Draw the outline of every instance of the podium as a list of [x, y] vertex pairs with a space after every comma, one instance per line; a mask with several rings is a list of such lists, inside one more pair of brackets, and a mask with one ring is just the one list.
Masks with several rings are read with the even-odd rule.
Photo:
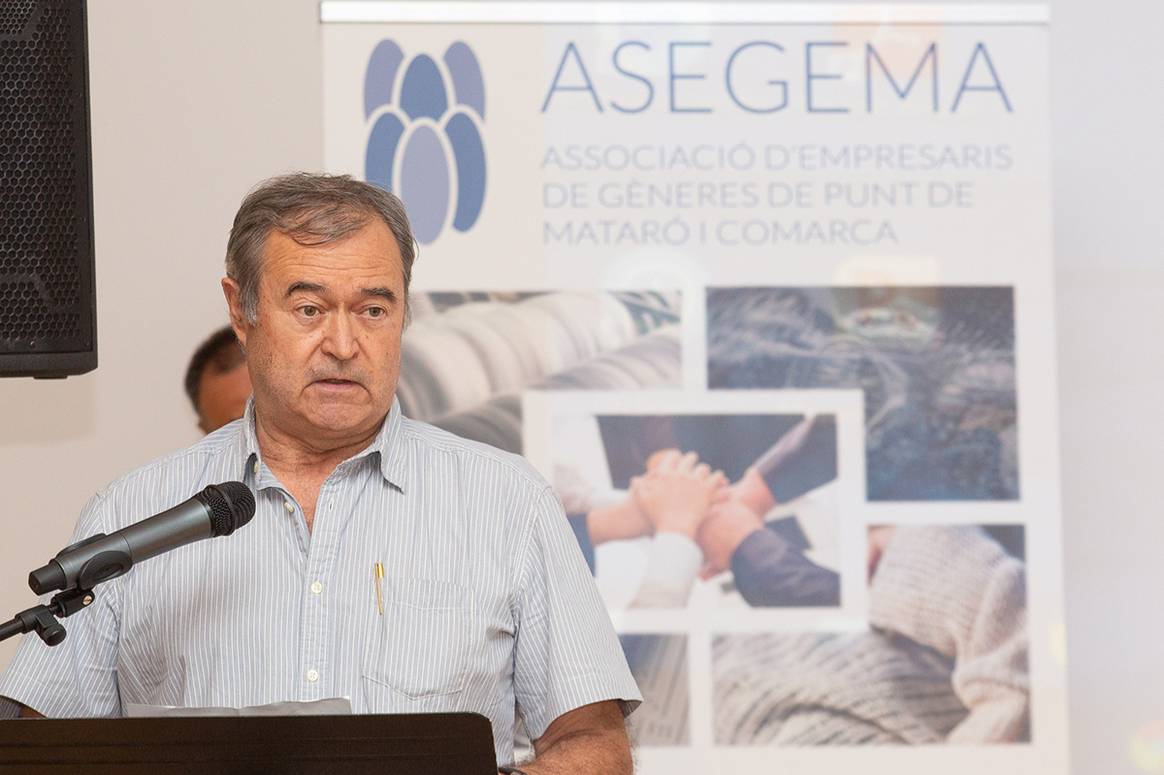
[[485, 716], [468, 713], [269, 717], [209, 717], [57, 720], [25, 719], [0, 722], [0, 775], [221, 775], [311, 775], [336, 772], [345, 775], [497, 775], [491, 724]]

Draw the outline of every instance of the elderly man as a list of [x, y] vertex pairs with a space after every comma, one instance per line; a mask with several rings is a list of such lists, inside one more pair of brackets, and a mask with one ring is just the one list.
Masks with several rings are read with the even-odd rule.
[[227, 276], [222, 282], [235, 332], [246, 353], [254, 394], [244, 416], [191, 447], [132, 472], [96, 495], [82, 513], [75, 538], [112, 531], [180, 502], [207, 484], [237, 478], [253, 488], [258, 506], [253, 522], [233, 536], [184, 546], [101, 586], [95, 606], [69, 622], [70, 638], [53, 650], [28, 637], [0, 683], [0, 695], [45, 716], [117, 716], [126, 702], [184, 706], [242, 706], [349, 696], [356, 712], [479, 712], [492, 720], [498, 762], [511, 762], [515, 706], [535, 744], [536, 760], [521, 767], [527, 773], [630, 773], [631, 761], [623, 718], [641, 699], [559, 503], [546, 483], [522, 459], [406, 419], [394, 399], [415, 249], [406, 216], [396, 197], [350, 178], [297, 174], [267, 181], [245, 199], [235, 219], [227, 250]]

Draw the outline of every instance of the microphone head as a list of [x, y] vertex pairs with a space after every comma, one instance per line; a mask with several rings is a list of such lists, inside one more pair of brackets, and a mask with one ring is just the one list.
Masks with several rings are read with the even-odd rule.
[[227, 536], [249, 522], [254, 515], [256, 507], [254, 496], [246, 485], [236, 480], [219, 484], [207, 486], [201, 493], [203, 502], [210, 509], [212, 536]]

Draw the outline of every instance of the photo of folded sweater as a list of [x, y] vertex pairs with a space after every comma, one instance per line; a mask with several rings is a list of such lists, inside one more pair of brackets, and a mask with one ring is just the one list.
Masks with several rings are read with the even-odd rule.
[[1027, 653], [1025, 573], [1022, 561], [978, 527], [898, 527], [885, 550], [870, 586], [870, 631], [849, 633], [748, 633], [717, 636], [713, 643], [715, 740], [722, 745], [977, 744], [1029, 741], [1030, 686]]

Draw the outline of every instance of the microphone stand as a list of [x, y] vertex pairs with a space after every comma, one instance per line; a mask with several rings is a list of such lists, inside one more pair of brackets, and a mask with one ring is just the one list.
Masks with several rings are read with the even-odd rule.
[[91, 589], [73, 588], [56, 594], [47, 605], [38, 605], [16, 614], [13, 619], [0, 625], [0, 642], [16, 635], [34, 631], [49, 646], [56, 646], [64, 640], [67, 634], [65, 628], [57, 619], [67, 617], [91, 605], [95, 599], [95, 594]]
[[[73, 586], [54, 595], [47, 605], [39, 605], [20, 612], [11, 620], [0, 625], [0, 642], [16, 635], [34, 631], [49, 646], [56, 646], [64, 640], [67, 634], [65, 628], [57, 619], [68, 617], [90, 606], [95, 600], [93, 589], [98, 583], [114, 578], [126, 572], [133, 564], [133, 560], [127, 550], [115, 548], [100, 553], [90, 559], [81, 567]], [[29, 585], [37, 594], [61, 587], [51, 586], [59, 581], [51, 577], [47, 580], [38, 578], [38, 570], [29, 575]], [[57, 556], [60, 557], [71, 550], [106, 539], [106, 534], [99, 533], [63, 549]], [[59, 582], [65, 582], [64, 574], [60, 574]]]

